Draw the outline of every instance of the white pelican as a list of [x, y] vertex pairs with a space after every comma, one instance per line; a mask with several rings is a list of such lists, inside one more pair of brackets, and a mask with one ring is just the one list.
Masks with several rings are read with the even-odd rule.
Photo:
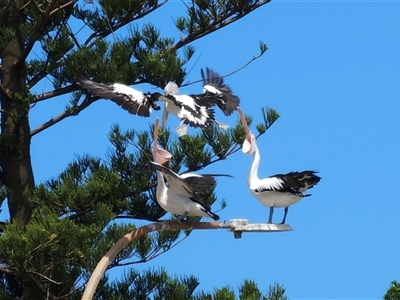
[[[219, 216], [214, 213], [204, 204], [197, 200], [197, 197], [203, 197], [215, 189], [216, 182], [213, 176], [207, 175], [186, 174], [182, 175], [177, 174], [161, 164], [171, 160], [171, 154], [167, 151], [158, 147], [158, 119], [156, 119], [153, 136], [154, 136], [153, 147], [152, 153], [154, 162], [150, 163], [157, 173], [157, 182], [156, 199], [160, 206], [165, 210], [173, 214], [180, 215], [176, 220], [180, 221], [189, 216], [196, 216], [210, 218], [215, 220], [219, 220]], [[168, 187], [166, 184], [164, 178], [168, 181]]]
[[243, 144], [242, 151], [246, 154], [254, 154], [254, 156], [247, 182], [250, 190], [254, 197], [264, 205], [270, 207], [268, 223], [272, 223], [272, 218], [275, 207], [284, 207], [284, 216], [281, 224], [285, 224], [289, 206], [299, 201], [305, 197], [311, 196], [308, 194], [303, 194], [307, 189], [311, 188], [319, 182], [321, 178], [317, 176], [315, 171], [289, 172], [291, 173], [274, 175], [260, 180], [257, 175], [260, 162], [260, 156], [255, 137], [248, 127], [245, 117], [238, 107], [238, 112], [241, 121], [245, 129], [246, 137]]
[[128, 86], [123, 84], [117, 83], [107, 84], [95, 82], [87, 79], [81, 78], [79, 81], [80, 86], [85, 89], [89, 91], [95, 95], [105, 99], [109, 99], [113, 101], [126, 110], [131, 114], [138, 115], [144, 117], [149, 117], [152, 111], [152, 109], [157, 110], [161, 108], [155, 103], [161, 95], [160, 93], [144, 93]]

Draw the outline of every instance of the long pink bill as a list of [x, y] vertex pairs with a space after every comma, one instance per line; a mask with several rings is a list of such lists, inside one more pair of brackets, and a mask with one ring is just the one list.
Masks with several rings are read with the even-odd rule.
[[245, 139], [243, 143], [242, 148], [243, 153], [248, 154], [253, 153], [253, 135], [249, 128], [245, 117], [243, 113], [239, 107], [238, 106], [237, 110], [239, 117], [244, 128], [246, 134]]
[[163, 149], [158, 146], [158, 138], [159, 122], [158, 118], [157, 118], [154, 125], [153, 140], [153, 150], [152, 148], [153, 161], [160, 164], [163, 164], [171, 159], [172, 157], [171, 153], [166, 150]]

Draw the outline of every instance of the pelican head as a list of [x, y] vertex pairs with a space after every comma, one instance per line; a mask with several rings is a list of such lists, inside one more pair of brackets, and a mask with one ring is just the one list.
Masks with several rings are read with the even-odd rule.
[[240, 120], [245, 130], [245, 139], [243, 143], [242, 148], [243, 153], [247, 154], [251, 154], [255, 153], [256, 149], [256, 142], [254, 134], [251, 132], [249, 128], [245, 117], [243, 113], [239, 107], [237, 109], [238, 115], [239, 113]]
[[165, 87], [164, 86], [164, 91], [166, 96], [171, 95], [178, 95], [179, 93], [179, 88], [177, 84], [175, 82], [169, 81]]
[[172, 157], [171, 153], [163, 149], [158, 146], [158, 118], [157, 118], [154, 125], [153, 140], [153, 150], [152, 148], [153, 161], [160, 164], [163, 164], [171, 159]]

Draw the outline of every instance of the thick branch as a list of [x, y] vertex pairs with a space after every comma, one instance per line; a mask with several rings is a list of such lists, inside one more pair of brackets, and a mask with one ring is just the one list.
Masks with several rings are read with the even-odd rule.
[[122, 250], [125, 247], [134, 240], [151, 232], [167, 230], [181, 230], [188, 229], [186, 230], [201, 229], [215, 229], [228, 228], [225, 224], [217, 222], [198, 222], [194, 223], [173, 221], [167, 221], [160, 223], [152, 223], [141, 227], [127, 234], [116, 243], [110, 249], [99, 262], [91, 276], [83, 294], [82, 300], [91, 300], [93, 297], [96, 289], [101, 278], [109, 265]]
[[77, 115], [83, 110], [93, 103], [99, 99], [98, 97], [94, 97], [90, 98], [86, 98], [80, 105], [74, 106], [68, 109], [59, 115], [57, 117], [53, 118], [34, 129], [30, 132], [31, 137], [40, 132], [52, 126], [66, 118], [72, 116]]
[[63, 95], [71, 92], [77, 89], [77, 85], [76, 84], [72, 84], [72, 85], [58, 89], [48, 92], [46, 92], [36, 96], [31, 102], [32, 103], [36, 103], [53, 97]]

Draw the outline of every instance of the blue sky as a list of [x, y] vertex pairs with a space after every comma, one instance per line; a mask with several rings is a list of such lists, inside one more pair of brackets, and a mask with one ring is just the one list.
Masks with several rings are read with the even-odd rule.
[[[282, 116], [258, 142], [261, 156], [260, 177], [293, 171], [319, 170], [322, 181], [310, 191], [313, 195], [289, 208], [287, 222], [294, 228], [292, 232], [263, 234], [257, 233], [244, 234], [242, 239], [235, 240], [232, 234], [222, 230], [193, 232], [190, 237], [174, 249], [139, 268], [164, 266], [172, 275], [191, 274], [199, 278], [201, 289], [207, 290], [228, 285], [234, 289], [246, 279], [255, 280], [264, 293], [270, 284], [276, 282], [283, 284], [290, 299], [380, 299], [392, 280], [400, 280], [400, 205], [396, 190], [400, 182], [399, 168], [400, 164], [400, 1], [274, 1], [239, 21], [194, 43], [197, 51], [191, 66], [199, 59], [187, 80], [200, 79], [200, 68], [209, 67], [224, 75], [240, 67], [258, 53], [259, 40], [265, 41], [269, 48], [265, 55], [241, 71], [227, 78], [226, 82], [241, 99], [241, 109], [254, 117], [255, 123], [262, 122], [260, 107], [265, 106], [275, 108]], [[76, 155], [89, 154], [104, 157], [110, 145], [107, 138], [111, 125], [117, 122], [124, 128], [146, 128], [155, 118], [145, 119], [129, 115], [110, 101], [99, 101], [76, 117], [70, 118], [35, 136], [32, 142], [32, 156], [37, 183], [59, 174]], [[219, 213], [222, 219], [247, 218], [253, 223], [267, 222], [269, 209], [261, 205], [248, 191], [246, 181], [252, 158], [240, 152], [207, 170], [230, 173], [235, 179], [220, 178], [216, 193], [228, 201], [228, 207]], [[171, 1], [145, 20], [156, 24], [165, 35], [180, 37], [171, 20], [184, 8], [181, 1]], [[61, 97], [37, 105], [32, 111], [31, 128], [35, 127], [60, 113], [69, 99]], [[180, 89], [183, 93], [201, 92], [201, 84]], [[236, 117], [227, 118], [218, 113], [220, 121], [235, 124]], [[282, 209], [275, 209], [274, 221], [281, 221]], [[51, 84], [40, 86], [43, 91], [50, 90]], [[176, 128], [173, 118], [169, 118], [171, 128]]]

